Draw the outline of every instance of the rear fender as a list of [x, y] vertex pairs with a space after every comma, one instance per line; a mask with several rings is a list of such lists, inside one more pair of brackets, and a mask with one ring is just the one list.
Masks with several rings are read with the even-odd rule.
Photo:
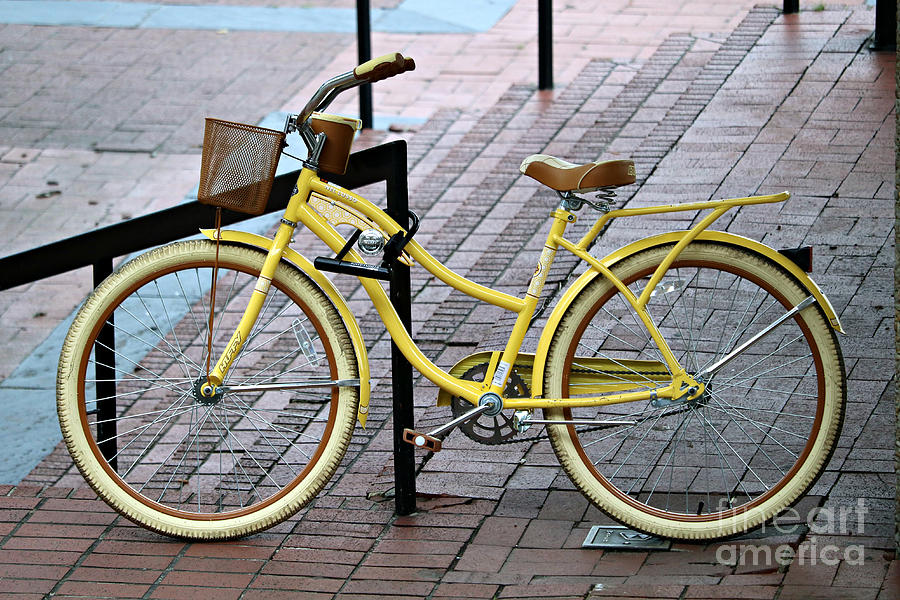
[[[721, 231], [707, 230], [700, 233], [695, 239], [703, 241], [711, 241], [738, 246], [760, 255], [775, 262], [793, 275], [797, 280], [815, 299], [824, 312], [831, 326], [840, 333], [845, 333], [831, 304], [808, 274], [787, 257], [776, 250], [752, 239]], [[576, 280], [565, 292], [549, 318], [542, 332], [536, 353], [532, 376], [532, 394], [536, 397], [543, 395], [543, 378], [547, 355], [553, 335], [567, 309], [582, 290], [600, 274], [596, 269], [589, 269]], [[649, 248], [677, 242], [690, 232], [680, 231], [661, 234], [636, 241], [611, 253], [600, 261], [606, 266], [611, 267], [628, 256]]]
[[[369, 407], [370, 393], [370, 374], [365, 343], [356, 319], [339, 290], [334, 285], [323, 273], [317, 270], [309, 260], [291, 248], [285, 248], [284, 258], [303, 272], [318, 285], [337, 309], [345, 324], [352, 341], [357, 362], [360, 380], [358, 418], [361, 425], [365, 427]], [[273, 240], [251, 233], [238, 231], [222, 230], [221, 241], [238, 243], [259, 248], [267, 252], [272, 244]], [[215, 240], [217, 230], [205, 229], [200, 232], [210, 239]]]

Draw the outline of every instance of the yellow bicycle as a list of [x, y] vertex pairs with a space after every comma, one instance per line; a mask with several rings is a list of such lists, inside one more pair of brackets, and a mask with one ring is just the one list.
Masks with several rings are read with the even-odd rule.
[[[356, 421], [366, 425], [371, 380], [365, 341], [351, 309], [325, 271], [355, 274], [396, 344], [414, 367], [440, 388], [439, 403], [454, 405], [454, 419], [432, 432], [405, 431], [409, 443], [437, 452], [448, 429], [500, 417], [509, 434], [543, 425], [565, 472], [590, 501], [626, 526], [679, 540], [725, 537], [759, 526], [799, 499], [815, 481], [835, 447], [845, 408], [846, 380], [836, 333], [842, 329], [832, 306], [806, 272], [787, 256], [755, 241], [709, 228], [718, 218], [735, 207], [786, 201], [788, 193], [676, 205], [617, 209], [611, 206], [612, 189], [636, 181], [632, 160], [615, 160], [575, 165], [544, 154], [525, 158], [520, 171], [559, 193], [549, 233], [524, 297], [512, 296], [468, 280], [441, 264], [413, 238], [418, 224], [402, 226], [365, 198], [326, 180], [327, 173], [344, 173], [357, 121], [321, 113], [341, 91], [414, 69], [413, 60], [391, 53], [325, 82], [300, 114], [290, 116], [283, 132], [208, 120], [199, 195], [204, 202], [257, 213], [256, 199], [266, 200], [285, 133], [298, 132], [310, 151], [273, 239], [241, 231], [203, 230], [206, 239], [180, 242], [152, 250], [122, 265], [87, 298], [68, 333], [58, 367], [58, 411], [65, 442], [88, 483], [118, 512], [152, 530], [184, 538], [227, 539], [259, 531], [290, 517], [325, 487], [347, 450]], [[428, 359], [403, 326], [380, 282], [396, 261], [419, 265], [452, 288], [517, 315], [504, 351], [473, 354], [446, 372]], [[597, 259], [588, 250], [611, 220], [685, 211], [709, 211], [689, 230], [652, 235]], [[586, 262], [586, 271], [561, 295], [531, 355], [521, 348], [555, 256], [561, 248]], [[301, 224], [336, 254], [312, 262], [288, 246]], [[601, 215], [578, 242], [564, 234], [585, 205]]]

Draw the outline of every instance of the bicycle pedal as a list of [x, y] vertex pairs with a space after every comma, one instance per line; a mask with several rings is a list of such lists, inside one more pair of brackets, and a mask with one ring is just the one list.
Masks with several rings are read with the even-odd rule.
[[441, 450], [442, 444], [441, 440], [432, 436], [406, 428], [403, 431], [403, 441], [408, 443], [418, 448], [429, 450], [433, 452], [438, 452]]

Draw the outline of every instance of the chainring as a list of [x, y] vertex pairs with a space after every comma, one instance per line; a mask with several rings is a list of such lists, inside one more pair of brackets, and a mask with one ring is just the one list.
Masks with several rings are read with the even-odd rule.
[[[481, 444], [490, 445], [502, 444], [518, 434], [512, 424], [512, 416], [502, 413], [492, 416], [481, 414], [478, 418], [460, 424], [459, 428], [467, 437]], [[513, 367], [509, 375], [504, 392], [504, 397], [511, 398], [530, 397], [530, 392], [526, 384]], [[460, 378], [483, 383], [488, 363], [479, 363], [464, 373]], [[461, 416], [472, 409], [472, 405], [463, 399], [455, 396], [451, 398], [451, 408], [454, 418]]]

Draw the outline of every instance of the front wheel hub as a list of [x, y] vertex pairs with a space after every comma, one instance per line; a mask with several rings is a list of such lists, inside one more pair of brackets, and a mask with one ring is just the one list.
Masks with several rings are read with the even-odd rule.
[[197, 402], [204, 405], [215, 405], [223, 398], [224, 392], [219, 388], [208, 381], [205, 377], [200, 377], [194, 385], [193, 396]]

